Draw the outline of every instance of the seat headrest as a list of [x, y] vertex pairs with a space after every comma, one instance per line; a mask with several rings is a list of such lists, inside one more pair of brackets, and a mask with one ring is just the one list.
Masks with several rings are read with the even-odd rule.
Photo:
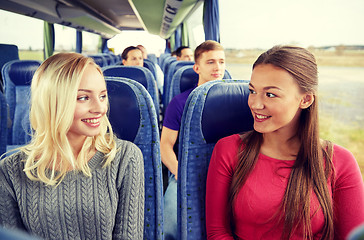
[[117, 137], [124, 140], [133, 141], [137, 135], [140, 124], [140, 113], [138, 101], [135, 93], [133, 89], [126, 83], [119, 81], [106, 78], [107, 88], [109, 99], [110, 106], [109, 111], [109, 120], [112, 126], [113, 130]]
[[183, 92], [197, 85], [199, 77], [199, 75], [193, 70], [192, 66], [187, 68], [183, 71], [183, 72], [180, 79], [180, 92]]
[[95, 62], [95, 63], [101, 67], [103, 67], [107, 65], [107, 61], [105, 57], [101, 55], [88, 55], [88, 57], [92, 58]]
[[18, 48], [16, 45], [4, 44], [0, 44], [0, 50], [1, 54], [0, 59], [0, 71], [2, 67], [5, 63], [6, 63], [13, 60], [18, 60], [19, 58], [18, 52]]
[[248, 103], [249, 90], [248, 83], [229, 83], [231, 84], [221, 83], [222, 84], [217, 84], [211, 87], [207, 94], [202, 115], [202, 123], [201, 121], [203, 135], [207, 143], [215, 143], [220, 139], [227, 136], [253, 129], [253, 118]]
[[14, 85], [19, 86], [26, 85], [30, 85], [34, 74], [40, 65], [40, 62], [36, 61], [28, 60], [14, 60], [8, 67], [8, 69], [7, 74]]
[[131, 79], [136, 81], [140, 83], [148, 90], [147, 73], [144, 73], [148, 70], [142, 67], [136, 66], [111, 66], [109, 67], [103, 68], [103, 72], [104, 76], [122, 77]]

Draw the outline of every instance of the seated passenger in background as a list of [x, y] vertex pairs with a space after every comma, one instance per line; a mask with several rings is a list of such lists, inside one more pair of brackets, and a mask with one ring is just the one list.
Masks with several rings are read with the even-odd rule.
[[137, 49], [138, 47], [142, 52], [143, 58], [146, 59], [148, 58], [148, 53], [146, 49], [143, 45], [137, 45]]
[[194, 54], [192, 50], [189, 47], [185, 46], [181, 46], [175, 51], [176, 55], [176, 59], [179, 61], [192, 61], [194, 60], [193, 55]]
[[317, 65], [314, 56], [304, 48], [285, 46], [276, 46], [259, 56], [253, 66], [248, 103], [254, 118], [254, 130], [246, 133], [233, 135], [219, 140], [214, 149], [209, 166], [206, 189], [206, 227], [208, 239], [322, 239], [346, 239], [350, 231], [364, 222], [364, 185], [358, 165], [353, 155], [344, 148], [325, 140], [320, 139], [318, 121], [318, 101], [317, 97], [318, 81]]
[[[192, 88], [174, 97], [167, 107], [165, 114], [161, 136], [161, 155], [162, 161], [172, 174], [169, 178], [168, 185], [164, 198], [164, 232], [165, 240], [173, 239], [177, 239], [177, 181], [178, 163], [177, 159], [178, 149], [177, 151], [178, 144], [177, 140], [181, 123], [181, 119], [187, 98], [194, 88]], [[223, 47], [217, 42], [209, 40], [198, 46], [195, 51], [195, 63], [193, 67], [194, 71], [199, 75], [198, 86], [212, 80], [220, 80], [223, 78], [225, 71], [225, 55]]]
[[125, 48], [121, 56], [123, 65], [128, 66], [138, 66], [143, 67], [143, 63], [144, 63], [143, 59], [143, 54], [141, 50], [138, 47], [130, 46], [126, 48]]
[[133, 143], [117, 139], [114, 135], [107, 116], [108, 106], [108, 98], [106, 84], [100, 68], [92, 59], [76, 53], [59, 53], [49, 58], [36, 70], [31, 85], [31, 97], [30, 120], [34, 132], [30, 143], [20, 148], [18, 152], [0, 161], [0, 225], [9, 228], [16, 228], [27, 231], [45, 239], [142, 239], [144, 220], [144, 182], [143, 157], [139, 148]]

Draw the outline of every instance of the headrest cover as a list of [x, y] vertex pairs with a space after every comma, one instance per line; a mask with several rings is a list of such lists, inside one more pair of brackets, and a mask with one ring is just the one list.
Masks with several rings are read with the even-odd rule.
[[123, 77], [131, 79], [136, 81], [140, 83], [147, 89], [148, 89], [148, 85], [146, 73], [142, 70], [147, 70], [142, 68], [144, 67], [130, 66], [114, 66], [103, 69], [103, 72], [104, 76]]
[[34, 74], [40, 65], [41, 64], [37, 61], [22, 61], [20, 60], [13, 63], [9, 67], [8, 74], [12, 82], [17, 86], [26, 85], [30, 85]]
[[192, 67], [191, 67], [184, 70], [181, 76], [180, 83], [180, 91], [181, 93], [197, 85], [199, 77], [199, 75], [194, 71]]
[[222, 138], [233, 134], [247, 131], [253, 129], [253, 120], [251, 112], [248, 106], [248, 100], [249, 92], [248, 83], [240, 83], [226, 84], [223, 83], [212, 86], [207, 94], [202, 115], [202, 133], [207, 143], [215, 143]]
[[94, 55], [89, 55], [89, 57], [93, 58], [93, 59], [97, 65], [101, 66], [99, 67], [104, 67], [105, 65], [105, 60], [102, 56]]
[[107, 80], [107, 87], [109, 99], [110, 106], [109, 113], [109, 120], [112, 126], [114, 132], [118, 138], [125, 140], [131, 141], [133, 142], [138, 132], [140, 124], [140, 114], [138, 101], [134, 91], [130, 86], [125, 83], [114, 80]]

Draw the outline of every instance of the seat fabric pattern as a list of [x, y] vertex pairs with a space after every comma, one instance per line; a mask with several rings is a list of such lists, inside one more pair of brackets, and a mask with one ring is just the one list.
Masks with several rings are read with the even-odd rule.
[[7, 110], [7, 104], [5, 98], [5, 97], [0, 91], [0, 156], [4, 153], [6, 152], [7, 140], [7, 123], [8, 119]]
[[8, 145], [23, 145], [30, 141], [31, 137], [30, 135], [31, 131], [29, 116], [30, 94], [30, 86], [34, 73], [41, 64], [39, 61], [29, 60], [15, 60], [7, 63], [3, 66], [2, 70], [5, 86], [5, 94], [6, 100], [9, 106], [9, 118], [11, 121], [11, 126], [8, 130]]
[[216, 80], [204, 84], [196, 88], [188, 97], [182, 118], [182, 125], [180, 130], [178, 162], [178, 191], [177, 195], [178, 203], [178, 239], [206, 239], [205, 216], [205, 202], [206, 178], [211, 155], [214, 147], [216, 143], [219, 139], [233, 134], [251, 130], [253, 125], [253, 120], [247, 103], [249, 92], [247, 81], [241, 80]]
[[159, 115], [159, 96], [158, 91], [157, 84], [151, 71], [143, 67], [135, 66], [128, 66], [119, 65], [115, 66], [110, 66], [102, 68], [104, 76], [119, 77], [128, 78], [136, 81], [143, 85], [147, 91], [150, 95], [153, 101], [157, 115]]
[[120, 77], [106, 77], [108, 93], [110, 105], [110, 109], [109, 118], [114, 132], [119, 138], [133, 142], [141, 149], [144, 159], [145, 183], [145, 204], [144, 227], [144, 239], [163, 239], [163, 195], [162, 172], [162, 167], [160, 153], [160, 137], [158, 127], [157, 118], [153, 102], [150, 95], [142, 85], [136, 81]]

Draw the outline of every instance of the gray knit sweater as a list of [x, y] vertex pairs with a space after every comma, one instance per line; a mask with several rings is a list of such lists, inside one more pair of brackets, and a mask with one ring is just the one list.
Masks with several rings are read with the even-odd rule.
[[61, 183], [57, 187], [47, 186], [42, 182], [29, 180], [23, 171], [24, 165], [24, 153], [17, 153], [5, 159], [0, 162], [0, 224], [9, 227], [23, 229], [45, 239], [66, 240], [89, 239], [114, 239], [143, 239], [144, 211], [144, 180], [143, 157], [141, 152], [137, 146], [127, 141], [117, 140], [117, 145], [120, 149], [109, 167], [102, 168], [103, 156], [102, 152], [97, 152], [88, 163], [92, 171], [92, 177], [87, 177], [79, 172], [69, 172]]

